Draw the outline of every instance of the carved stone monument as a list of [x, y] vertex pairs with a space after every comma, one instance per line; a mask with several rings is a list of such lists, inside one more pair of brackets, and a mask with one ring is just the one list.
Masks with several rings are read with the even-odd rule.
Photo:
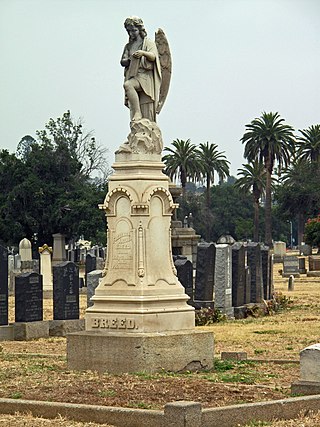
[[[169, 190], [169, 178], [163, 173], [164, 165], [161, 161], [162, 139], [160, 130], [156, 123], [145, 116], [141, 118], [133, 108], [129, 96], [129, 106], [131, 113], [131, 131], [126, 142], [117, 151], [113, 166], [114, 172], [109, 181], [109, 191], [101, 208], [105, 210], [108, 226], [108, 251], [103, 276], [91, 300], [94, 304], [87, 309], [85, 331], [68, 335], [67, 341], [68, 366], [72, 369], [88, 369], [114, 373], [143, 371], [150, 372], [165, 370], [175, 371], [208, 368], [213, 366], [213, 333], [195, 330], [194, 308], [187, 304], [188, 298], [182, 285], [178, 280], [172, 258], [170, 221], [172, 213], [176, 207]], [[156, 66], [157, 54], [153, 42], [152, 49], [153, 55], [148, 55], [142, 50], [150, 45], [142, 38], [145, 33], [142, 21], [138, 18], [130, 18], [132, 23], [125, 25], [130, 37], [129, 43], [137, 40], [132, 35], [137, 29], [142, 40], [126, 51], [124, 65], [133, 76], [127, 77], [139, 95], [145, 90], [138, 74], [145, 72], [144, 67]], [[130, 67], [130, 58], [139, 59], [134, 72]], [[159, 111], [159, 105], [155, 105], [155, 111]], [[153, 102], [160, 97], [156, 94]], [[152, 90], [157, 90], [156, 84]]]

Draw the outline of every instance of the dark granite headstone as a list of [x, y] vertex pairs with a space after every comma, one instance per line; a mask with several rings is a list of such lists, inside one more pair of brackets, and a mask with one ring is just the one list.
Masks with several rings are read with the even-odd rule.
[[241, 306], [245, 304], [245, 248], [242, 243], [236, 242], [231, 246], [232, 252], [232, 306], [237, 307]]
[[263, 292], [262, 271], [261, 252], [259, 243], [248, 243], [247, 248], [247, 264], [250, 268], [251, 281], [250, 292], [250, 303], [260, 303], [263, 298]]
[[261, 245], [261, 253], [262, 273], [263, 293], [263, 297], [266, 301], [270, 299], [270, 276], [269, 278], [270, 272], [270, 254], [269, 247], [267, 246]]
[[53, 300], [54, 314], [53, 316], [54, 320], [60, 320], [79, 319], [79, 269], [73, 262], [64, 262], [53, 266]]
[[274, 256], [275, 255], [271, 254], [269, 256], [269, 292], [270, 298], [272, 298], [274, 294], [274, 289], [273, 270], [274, 260]]
[[250, 267], [246, 266], [245, 269], [245, 304], [249, 304], [251, 299], [251, 276]]
[[43, 321], [43, 279], [41, 274], [33, 272], [31, 273], [27, 273], [21, 274], [15, 277], [15, 322], [24, 322]]
[[301, 274], [305, 274], [307, 273], [306, 266], [306, 261], [305, 263], [306, 259], [303, 257], [299, 258], [298, 257], [299, 265], [299, 273]]
[[320, 269], [320, 257], [318, 256], [310, 256], [308, 257], [309, 263], [309, 271], [319, 271]]
[[194, 301], [193, 300], [193, 269], [192, 262], [185, 257], [179, 256], [178, 255], [174, 261], [174, 264], [177, 271], [177, 275], [178, 279], [183, 286], [184, 286], [186, 294], [190, 297], [190, 302]]
[[93, 255], [89, 253], [86, 255], [85, 262], [85, 286], [87, 286], [87, 274], [92, 271], [96, 270], [97, 267], [96, 262], [96, 256]]
[[213, 301], [214, 279], [215, 261], [216, 249], [214, 243], [199, 243], [198, 246], [197, 256], [196, 271], [195, 284], [194, 301]]
[[8, 253], [7, 249], [0, 245], [0, 325], [8, 325]]
[[80, 248], [78, 247], [76, 247], [74, 251], [75, 251], [75, 263], [79, 263], [80, 261]]

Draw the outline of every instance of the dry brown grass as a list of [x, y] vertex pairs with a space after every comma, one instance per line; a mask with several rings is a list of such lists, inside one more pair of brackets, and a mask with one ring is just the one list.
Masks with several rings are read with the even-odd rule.
[[[125, 376], [115, 377], [110, 375], [100, 376], [94, 373], [87, 374], [67, 371], [64, 359], [57, 355], [66, 356], [66, 338], [51, 338], [26, 342], [1, 342], [0, 348], [3, 354], [1, 367], [8, 377], [5, 382], [9, 389], [1, 388], [1, 397], [10, 397], [10, 393], [18, 391], [22, 398], [35, 398], [52, 393], [51, 397], [54, 401], [55, 389], [64, 383], [64, 401], [121, 406], [161, 408], [166, 402], [178, 399], [197, 400], [207, 407], [225, 405], [242, 402], [277, 399], [288, 395], [291, 382], [299, 377], [299, 365], [290, 364], [280, 365], [272, 363], [233, 367], [231, 372], [213, 373], [208, 376], [194, 374], [182, 377], [150, 376], [143, 377]], [[271, 359], [299, 360], [299, 352], [307, 346], [319, 341], [320, 319], [320, 278], [308, 278], [304, 276], [295, 280], [295, 289], [292, 293], [287, 290], [288, 280], [281, 277], [277, 271], [283, 266], [275, 263], [274, 270], [275, 289], [292, 300], [287, 309], [270, 316], [223, 322], [203, 329], [213, 330], [215, 337], [215, 355], [219, 357], [220, 351], [246, 351], [249, 358], [270, 360]], [[11, 417], [4, 415], [0, 418], [0, 425], [16, 427], [25, 426], [43, 427], [47, 426], [76, 427], [96, 427], [95, 423], [77, 423], [61, 419], [52, 421], [18, 415]], [[309, 414], [293, 421], [280, 421], [272, 423], [251, 424], [256, 426], [289, 427], [320, 427], [320, 415]], [[33, 360], [29, 357], [17, 357], [16, 353], [34, 353], [51, 354], [52, 358]], [[52, 319], [52, 300], [44, 300], [44, 320]], [[86, 303], [86, 296], [81, 294], [81, 318], [84, 314]], [[10, 321], [14, 320], [14, 301], [10, 297]], [[135, 402], [129, 401], [133, 387], [138, 398]], [[9, 361], [5, 356], [11, 354], [13, 359]], [[44, 369], [38, 369], [41, 363]], [[29, 366], [27, 360], [33, 362]]]

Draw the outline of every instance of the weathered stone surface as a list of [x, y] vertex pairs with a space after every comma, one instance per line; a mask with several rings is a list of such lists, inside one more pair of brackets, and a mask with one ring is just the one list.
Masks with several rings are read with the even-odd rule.
[[240, 352], [221, 352], [221, 359], [224, 360], [247, 360], [247, 354], [246, 352], [242, 352], [238, 351]]
[[281, 262], [283, 258], [286, 254], [286, 243], [281, 241], [277, 241], [275, 242], [274, 243], [273, 249], [274, 253], [274, 261], [277, 262]]
[[14, 338], [14, 332], [13, 325], [9, 324], [11, 325], [8, 325], [0, 326], [0, 341], [12, 341]]
[[[100, 372], [108, 372], [116, 374], [126, 372], [160, 372], [164, 370], [175, 371], [209, 369], [213, 367], [214, 341], [212, 332], [196, 331], [178, 332], [154, 334], [148, 333], [144, 334], [106, 333], [87, 331], [69, 334], [67, 338], [67, 359], [69, 369], [86, 370], [96, 370]], [[78, 354], [81, 347], [81, 356]]]
[[13, 324], [14, 332], [14, 340], [21, 341], [26, 341], [41, 338], [45, 338], [49, 337], [49, 321], [33, 321], [31, 322], [21, 322]]
[[162, 427], [175, 427], [179, 426], [194, 427], [201, 427], [202, 423], [202, 406], [199, 402], [185, 401], [176, 401], [178, 402], [169, 403], [165, 405], [164, 410], [164, 415], [165, 419]]
[[73, 332], [82, 331], [85, 329], [85, 323], [84, 319], [72, 319], [70, 320], [53, 320], [49, 321], [49, 335], [52, 336], [61, 336], [65, 337], [68, 334]]
[[304, 349], [300, 353], [300, 379], [303, 381], [311, 381], [320, 383], [320, 344], [318, 343], [310, 346]]
[[90, 301], [91, 299], [95, 294], [95, 290], [99, 284], [100, 280], [102, 277], [103, 271], [101, 270], [94, 270], [87, 274], [87, 307], [92, 306], [94, 302]]
[[227, 244], [217, 244], [216, 247], [215, 270], [214, 283], [215, 281], [215, 308], [218, 308], [223, 313], [227, 315], [232, 317], [234, 313], [232, 307], [232, 261], [231, 246]]
[[299, 260], [297, 256], [284, 256], [283, 259], [283, 270], [282, 277], [289, 277], [292, 275], [295, 277], [300, 277], [299, 266]]

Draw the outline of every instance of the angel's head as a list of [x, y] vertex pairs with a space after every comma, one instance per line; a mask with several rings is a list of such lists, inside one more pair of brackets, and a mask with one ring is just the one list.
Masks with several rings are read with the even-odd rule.
[[147, 35], [142, 19], [138, 17], [134, 16], [133, 17], [129, 17], [125, 20], [124, 25], [128, 33], [130, 38], [131, 38], [130, 30], [133, 28], [134, 28], [138, 29], [139, 33], [142, 38], [145, 38]]

